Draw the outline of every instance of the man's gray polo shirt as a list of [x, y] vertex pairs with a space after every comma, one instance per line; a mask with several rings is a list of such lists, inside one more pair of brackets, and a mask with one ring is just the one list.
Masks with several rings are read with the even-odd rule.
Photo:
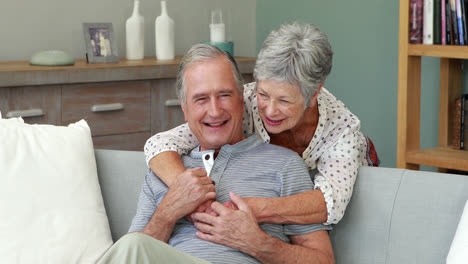
[[[274, 145], [263, 143], [256, 134], [234, 145], [226, 145], [222, 147], [214, 163], [210, 176], [215, 183], [217, 196], [216, 200], [222, 203], [229, 201], [229, 192], [232, 191], [243, 197], [277, 197], [288, 196], [313, 189], [312, 181], [302, 159], [294, 152], [288, 149]], [[194, 234], [198, 231], [192, 223], [183, 218], [178, 221], [174, 229], [169, 242], [170, 245], [190, 255], [215, 263], [259, 263], [256, 259], [238, 250], [209, 242], [200, 239]], [[129, 232], [141, 231], [150, 220], [157, 206], [162, 200], [167, 191], [167, 186], [149, 170], [142, 187], [136, 215], [133, 220]], [[288, 235], [299, 235], [321, 230], [328, 230], [332, 228], [321, 224], [305, 225], [288, 225], [263, 223], [259, 226], [267, 233], [285, 242], [290, 242]], [[202, 155], [207, 152], [200, 152], [197, 148], [182, 157], [185, 168], [192, 168], [203, 167]]]

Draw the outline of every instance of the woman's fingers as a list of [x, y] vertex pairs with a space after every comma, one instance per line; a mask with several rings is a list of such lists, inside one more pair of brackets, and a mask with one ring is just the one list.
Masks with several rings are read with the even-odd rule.
[[238, 195], [233, 192], [230, 192], [229, 195], [233, 204], [240, 210], [248, 212], [250, 209], [246, 203], [242, 198], [242, 197]]

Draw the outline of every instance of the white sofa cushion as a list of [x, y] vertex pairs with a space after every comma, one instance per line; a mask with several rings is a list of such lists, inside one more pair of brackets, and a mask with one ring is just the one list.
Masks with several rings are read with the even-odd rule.
[[93, 146], [89, 125], [83, 120], [65, 127], [46, 125], [26, 125], [20, 117], [10, 119], [0, 119], [0, 259], [0, 263], [95, 263], [112, 244], [111, 235], [98, 180]]

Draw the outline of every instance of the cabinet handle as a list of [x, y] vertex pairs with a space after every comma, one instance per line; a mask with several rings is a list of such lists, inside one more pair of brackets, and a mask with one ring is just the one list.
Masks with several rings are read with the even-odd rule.
[[7, 118], [20, 117], [37, 117], [42, 116], [44, 115], [44, 111], [41, 109], [30, 109], [28, 110], [19, 110], [9, 111], [6, 116]]
[[178, 99], [168, 99], [167, 101], [166, 99], [165, 106], [171, 107], [172, 106], [180, 106], [180, 103]]
[[123, 110], [124, 108], [123, 104], [119, 103], [115, 103], [111, 104], [104, 104], [94, 105], [91, 107], [91, 111], [94, 112], [103, 112], [112, 111]]

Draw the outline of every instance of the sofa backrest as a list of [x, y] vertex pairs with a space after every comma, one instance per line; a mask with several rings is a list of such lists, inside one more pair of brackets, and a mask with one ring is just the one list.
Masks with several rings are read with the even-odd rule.
[[[356, 264], [377, 264], [381, 263], [392, 264], [411, 263], [434, 264], [444, 263], [447, 255], [466, 201], [468, 197], [468, 176], [386, 168], [362, 167], [359, 172], [351, 201], [342, 220], [330, 233], [337, 263]], [[148, 170], [142, 152], [102, 150], [95, 150], [99, 179], [114, 242], [127, 233], [135, 212], [141, 185]]]
[[341, 222], [330, 233], [337, 263], [380, 264], [378, 263], [395, 264], [407, 263], [416, 264], [445, 263], [446, 258], [465, 204], [468, 199], [468, 177], [459, 175], [385, 168], [362, 167], [359, 172], [352, 199]]
[[143, 152], [108, 150], [96, 150], [95, 153], [99, 180], [105, 206], [111, 230], [112, 237], [114, 242], [127, 233], [132, 220], [136, 213], [137, 204], [140, 191], [147, 169]]
[[404, 171], [397, 169], [365, 167], [360, 169], [353, 192], [352, 199], [346, 210], [345, 215], [339, 224], [335, 225], [330, 235], [335, 253], [336, 263], [371, 263], [375, 264], [380, 263], [385, 263], [387, 244], [389, 240], [389, 234], [394, 202], [401, 180]]

